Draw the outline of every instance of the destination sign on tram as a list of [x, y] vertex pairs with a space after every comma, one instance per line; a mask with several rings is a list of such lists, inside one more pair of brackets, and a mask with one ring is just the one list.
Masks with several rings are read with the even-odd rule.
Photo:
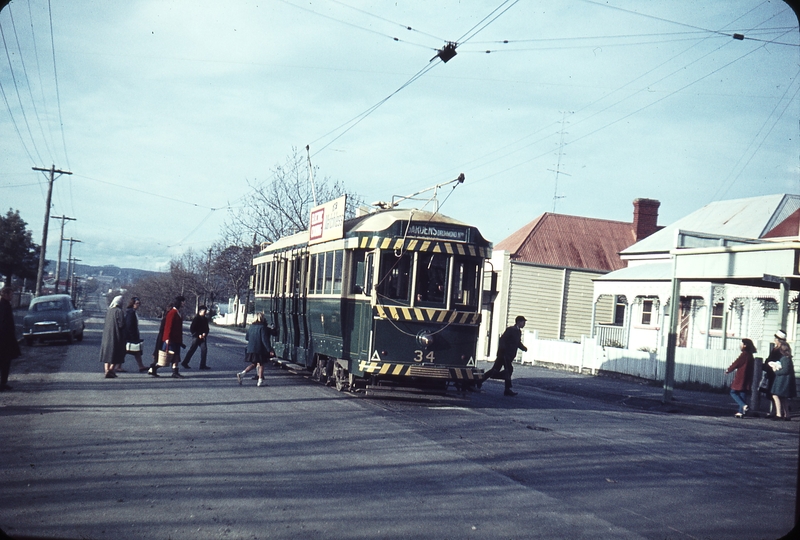
[[408, 228], [408, 236], [446, 241], [468, 242], [468, 229], [464, 227], [459, 227], [445, 226], [436, 224], [424, 223], [412, 223]]

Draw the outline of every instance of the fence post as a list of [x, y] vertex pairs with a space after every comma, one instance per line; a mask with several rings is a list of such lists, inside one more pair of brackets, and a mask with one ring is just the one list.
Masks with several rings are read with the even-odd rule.
[[753, 374], [751, 385], [750, 408], [751, 411], [754, 416], [760, 416], [759, 410], [760, 408], [760, 393], [759, 388], [763, 370], [763, 359], [759, 357], [754, 359]]

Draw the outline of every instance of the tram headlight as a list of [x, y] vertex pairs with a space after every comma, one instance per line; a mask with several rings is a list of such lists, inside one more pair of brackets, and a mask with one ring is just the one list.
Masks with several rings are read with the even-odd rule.
[[416, 338], [419, 345], [424, 348], [429, 348], [433, 345], [434, 341], [434, 335], [427, 331], [422, 331], [417, 334]]

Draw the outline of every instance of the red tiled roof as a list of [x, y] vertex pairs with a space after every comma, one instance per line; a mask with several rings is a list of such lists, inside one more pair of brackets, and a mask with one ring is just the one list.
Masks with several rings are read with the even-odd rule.
[[627, 266], [617, 254], [635, 242], [634, 224], [629, 223], [549, 213], [545, 213], [497, 244], [493, 249], [509, 251], [512, 260], [553, 266], [606, 271], [618, 270]]

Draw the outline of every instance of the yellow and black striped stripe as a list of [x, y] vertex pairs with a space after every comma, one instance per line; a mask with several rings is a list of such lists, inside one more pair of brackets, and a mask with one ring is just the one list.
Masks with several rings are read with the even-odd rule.
[[375, 314], [378, 318], [399, 321], [430, 322], [432, 323], [470, 325], [479, 325], [481, 318], [481, 314], [474, 312], [465, 312], [442, 310], [427, 308], [418, 308], [377, 305]]
[[438, 253], [446, 253], [451, 255], [455, 254], [463, 256], [478, 256], [484, 258], [491, 258], [491, 248], [459, 243], [429, 240], [395, 238], [372, 236], [362, 236], [359, 242], [359, 248], [364, 249], [374, 249], [379, 248], [385, 250], [418, 251]]
[[481, 374], [471, 367], [465, 368], [424, 366], [401, 364], [384, 363], [373, 361], [361, 361], [359, 365], [359, 369], [366, 374], [383, 376], [414, 377], [454, 380], [463, 380], [472, 381], [480, 379]]

